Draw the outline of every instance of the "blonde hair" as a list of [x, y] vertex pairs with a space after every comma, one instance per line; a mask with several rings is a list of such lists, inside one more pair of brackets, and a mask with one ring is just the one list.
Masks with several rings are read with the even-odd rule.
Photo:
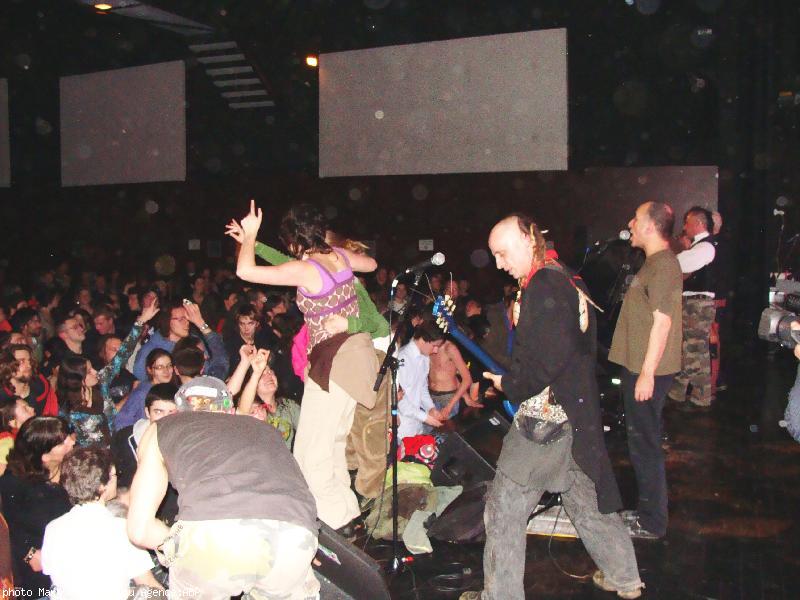
[[369, 247], [362, 242], [343, 237], [336, 233], [330, 230], [326, 231], [326, 241], [331, 245], [340, 247], [356, 254], [367, 254]]

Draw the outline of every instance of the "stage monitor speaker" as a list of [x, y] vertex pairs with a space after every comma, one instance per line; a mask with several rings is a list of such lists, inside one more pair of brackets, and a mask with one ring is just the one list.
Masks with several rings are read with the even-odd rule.
[[341, 536], [325, 524], [321, 524], [318, 540], [319, 547], [315, 558], [321, 565], [314, 565], [314, 570], [321, 585], [320, 600], [390, 600], [391, 597], [380, 565], [360, 549]]
[[434, 485], [450, 486], [459, 485], [466, 487], [484, 481], [491, 481], [494, 477], [497, 463], [502, 447], [502, 442], [511, 425], [503, 415], [495, 411], [489, 417], [467, 427], [461, 432], [451, 432], [444, 443], [440, 446], [435, 466], [431, 474], [431, 480]]

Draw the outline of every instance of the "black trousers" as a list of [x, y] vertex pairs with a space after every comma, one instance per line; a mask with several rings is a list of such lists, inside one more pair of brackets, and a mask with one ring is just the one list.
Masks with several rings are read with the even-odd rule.
[[674, 379], [674, 375], [655, 376], [653, 397], [645, 402], [636, 402], [634, 394], [638, 374], [623, 368], [622, 375], [622, 387], [628, 443], [630, 458], [636, 476], [638, 492], [638, 508], [640, 524], [649, 531], [660, 536], [666, 535], [668, 515], [667, 489], [664, 453], [662, 447], [662, 414], [667, 393]]

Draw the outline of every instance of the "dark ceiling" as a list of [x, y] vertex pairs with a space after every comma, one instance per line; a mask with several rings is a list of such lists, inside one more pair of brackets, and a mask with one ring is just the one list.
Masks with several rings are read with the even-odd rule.
[[[721, 46], [747, 48], [752, 25], [742, 3], [719, 0], [669, 1], [638, 0], [631, 6], [625, 0], [520, 2], [508, 0], [457, 2], [450, 0], [226, 1], [155, 0], [147, 4], [211, 27], [214, 33], [192, 37], [165, 30], [145, 21], [98, 12], [76, 0], [6, 1], [8, 18], [1, 30], [3, 51], [0, 74], [11, 79], [14, 142], [17, 146], [16, 180], [37, 179], [57, 170], [57, 84], [59, 76], [178, 59], [187, 60], [187, 84], [190, 178], [233, 175], [249, 169], [258, 172], [290, 168], [315, 172], [317, 147], [317, 73], [304, 64], [305, 54], [566, 26], [569, 34], [570, 158], [572, 167], [607, 165], [714, 164], [719, 138]], [[188, 47], [191, 42], [233, 40], [245, 51], [275, 102], [275, 108], [255, 111], [230, 111]], [[49, 145], [44, 160], [49, 168], [43, 170], [41, 143]], [[733, 110], [741, 96], [730, 89]]]
[[[774, 268], [779, 222], [772, 216], [776, 197], [788, 198], [786, 239], [800, 229], [800, 193], [798, 127], [800, 76], [798, 41], [800, 6], [795, 0], [314, 0], [152, 0], [134, 9], [146, 16], [158, 10], [191, 20], [210, 31], [193, 36], [118, 14], [99, 14], [83, 0], [4, 0], [0, 21], [0, 77], [9, 79], [12, 155], [12, 188], [0, 191], [0, 200], [19, 220], [34, 224], [38, 213], [27, 214], [36, 205], [59, 237], [57, 225], [74, 217], [72, 206], [81, 206], [85, 222], [74, 227], [91, 233], [102, 205], [114, 203], [118, 215], [128, 215], [131, 196], [186, 197], [191, 193], [166, 183], [92, 190], [60, 188], [59, 76], [181, 59], [187, 64], [187, 188], [209, 196], [193, 216], [225, 206], [226, 193], [236, 182], [239, 190], [264, 189], [264, 177], [291, 173], [311, 182], [317, 173], [317, 73], [304, 64], [305, 54], [559, 27], [568, 28], [569, 152], [570, 170], [601, 166], [718, 165], [719, 200], [733, 239], [743, 239], [743, 258], [755, 305], [761, 306], [765, 273]], [[219, 41], [237, 43], [275, 106], [251, 110], [232, 110], [189, 45]], [[29, 241], [25, 226], [14, 237], [1, 236], [7, 246]], [[174, 218], [167, 212], [165, 227]], [[110, 0], [136, 4], [138, 0]]]

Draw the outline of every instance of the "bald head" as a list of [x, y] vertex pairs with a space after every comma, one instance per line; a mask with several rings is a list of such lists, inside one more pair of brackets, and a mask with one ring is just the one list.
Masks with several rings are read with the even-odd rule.
[[526, 217], [519, 215], [510, 215], [497, 223], [490, 232], [489, 241], [489, 246], [496, 262], [497, 268], [506, 271], [513, 277], [518, 279], [528, 274], [533, 262], [537, 245], [537, 237], [542, 238], [535, 224]]

